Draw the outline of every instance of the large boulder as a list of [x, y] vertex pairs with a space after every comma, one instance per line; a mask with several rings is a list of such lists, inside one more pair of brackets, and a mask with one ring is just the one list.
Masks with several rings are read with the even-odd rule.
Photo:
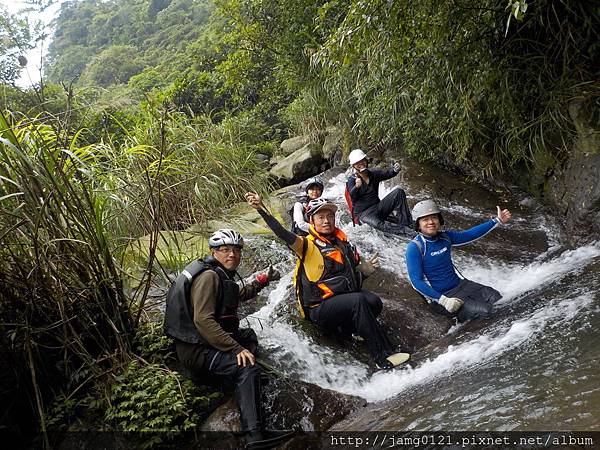
[[[329, 428], [346, 417], [353, 411], [366, 405], [366, 401], [361, 398], [342, 394], [300, 381], [283, 378], [272, 378], [264, 389], [265, 426], [269, 429], [294, 429], [306, 432], [325, 430]], [[217, 408], [203, 424], [199, 431], [204, 432], [222, 432], [211, 437], [217, 440], [218, 448], [236, 448], [236, 442], [243, 447], [243, 437], [223, 434], [223, 431], [237, 433], [240, 429], [239, 413], [233, 395], [228, 401]], [[305, 437], [301, 435], [288, 444], [293, 448], [305, 448], [299, 446]], [[211, 438], [209, 434], [203, 437], [205, 441]]]
[[270, 173], [277, 181], [281, 185], [287, 185], [298, 182], [305, 179], [314, 174], [322, 171], [322, 167], [324, 160], [321, 145], [309, 143], [294, 152], [282, 160], [271, 169]]
[[287, 139], [281, 142], [280, 147], [281, 153], [286, 156], [291, 154], [308, 144], [310, 141], [308, 136], [301, 135]]
[[594, 105], [590, 100], [579, 99], [571, 102], [569, 106], [569, 112], [574, 125], [577, 131], [577, 139], [574, 145], [569, 158], [562, 171], [557, 168], [553, 171], [549, 181], [549, 192], [550, 198], [562, 214], [566, 215], [566, 224], [572, 243], [594, 239], [600, 232], [600, 178], [600, 123], [593, 118], [598, 116], [593, 111]]
[[366, 280], [364, 287], [375, 292], [382, 298], [384, 305], [383, 310], [380, 316], [387, 334], [393, 343], [400, 346], [405, 351], [412, 353], [439, 339], [446, 334], [452, 325], [452, 321], [446, 317], [432, 312], [427, 304], [406, 281], [400, 279], [392, 273], [382, 269], [377, 271]]
[[342, 130], [334, 126], [326, 127], [326, 132], [322, 152], [324, 158], [332, 163], [332, 164], [341, 162], [342, 155], [343, 149], [344, 135]]

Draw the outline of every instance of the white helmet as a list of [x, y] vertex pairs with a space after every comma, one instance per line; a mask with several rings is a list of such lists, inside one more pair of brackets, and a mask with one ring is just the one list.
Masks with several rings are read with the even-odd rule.
[[331, 210], [335, 213], [338, 208], [334, 203], [330, 202], [322, 197], [314, 199], [309, 202], [306, 208], [306, 214], [308, 218], [309, 218], [318, 211], [322, 209], [327, 209]]
[[240, 234], [234, 230], [230, 229], [220, 229], [216, 231], [209, 237], [208, 242], [209, 248], [217, 248], [221, 246], [228, 245], [238, 246], [238, 247], [242, 248], [244, 244], [244, 240]]
[[350, 165], [356, 164], [358, 162], [366, 158], [367, 156], [362, 149], [355, 149], [350, 152], [349, 157], [349, 161]]
[[431, 200], [426, 200], [419, 202], [414, 206], [411, 214], [413, 219], [415, 222], [415, 230], [419, 232], [419, 219], [426, 216], [434, 214], [438, 214], [441, 226], [445, 223], [440, 211], [435, 201]]

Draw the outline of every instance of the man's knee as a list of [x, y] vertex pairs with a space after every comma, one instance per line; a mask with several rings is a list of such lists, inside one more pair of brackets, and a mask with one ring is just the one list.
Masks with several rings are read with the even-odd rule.
[[373, 293], [369, 291], [361, 291], [361, 295], [360, 300], [366, 303], [371, 309], [373, 313], [377, 316], [381, 311], [383, 307], [383, 303], [380, 297]]
[[237, 375], [240, 382], [250, 379], [260, 379], [262, 371], [259, 365], [255, 363], [254, 365], [238, 366]]
[[397, 198], [401, 199], [405, 199], [406, 198], [406, 194], [404, 190], [403, 189], [399, 187], [395, 187], [388, 195], [392, 195]]
[[485, 292], [485, 299], [486, 303], [493, 305], [494, 304], [502, 298], [502, 295], [495, 289], [491, 287], [487, 286]]
[[380, 298], [375, 295], [371, 296], [364, 292], [360, 292], [353, 296], [353, 309], [361, 314], [368, 312], [375, 317], [380, 313], [383, 307], [383, 304]]
[[479, 301], [468, 299], [463, 304], [458, 313], [458, 321], [463, 322], [468, 320], [479, 319], [483, 319], [490, 318], [493, 314], [493, 304], [480, 300]]

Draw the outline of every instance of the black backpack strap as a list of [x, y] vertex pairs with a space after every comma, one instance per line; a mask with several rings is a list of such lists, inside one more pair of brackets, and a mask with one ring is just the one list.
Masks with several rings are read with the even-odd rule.
[[[303, 236], [302, 253], [299, 259], [299, 263], [298, 272], [296, 276], [296, 283], [302, 283], [302, 276], [304, 269], [304, 265], [305, 257], [308, 245], [308, 238]], [[304, 318], [310, 321], [310, 317], [307, 308], [305, 308], [303, 301], [300, 297], [300, 290], [297, 284], [296, 291], [298, 306], [302, 308]]]
[[[452, 244], [451, 240], [448, 234], [444, 232], [441, 232], [439, 236], [440, 238], [449, 242]], [[452, 264], [457, 273], [463, 278], [461, 279], [467, 279], [458, 268], [454, 263], [452, 260]]]

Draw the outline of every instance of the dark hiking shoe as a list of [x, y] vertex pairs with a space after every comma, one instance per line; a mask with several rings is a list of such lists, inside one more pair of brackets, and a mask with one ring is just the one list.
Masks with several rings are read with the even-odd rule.
[[246, 449], [250, 450], [265, 449], [270, 449], [276, 447], [283, 442], [291, 438], [295, 434], [295, 430], [265, 430], [263, 431], [252, 431], [247, 434], [246, 439]]

